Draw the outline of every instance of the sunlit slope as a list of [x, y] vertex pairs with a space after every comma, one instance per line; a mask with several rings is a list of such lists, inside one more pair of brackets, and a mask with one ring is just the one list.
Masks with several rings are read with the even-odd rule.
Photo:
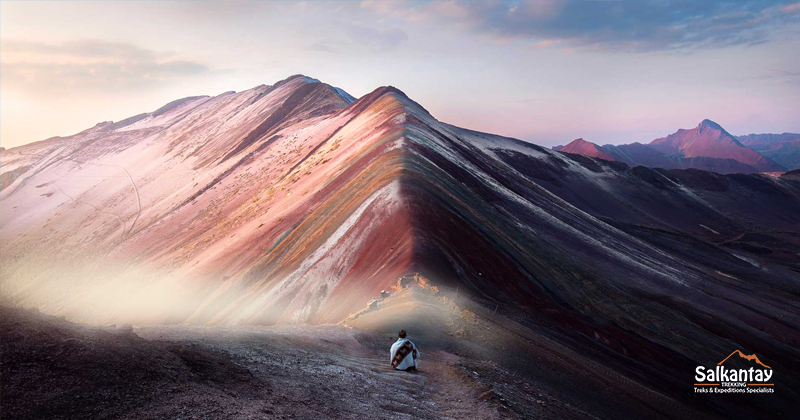
[[[211, 98], [192, 98], [139, 118], [132, 123], [104, 123], [72, 137], [59, 138], [3, 152], [3, 168], [30, 167], [2, 192], [3, 295], [79, 318], [128, 316], [148, 318], [152, 322], [187, 319], [204, 295], [260, 257], [258, 248], [247, 248], [248, 241], [271, 245], [282, 234], [280, 221], [307, 203], [289, 194], [303, 185], [308, 192], [313, 179], [298, 184], [299, 175], [287, 178], [287, 174], [305, 153], [325, 141], [337, 127], [334, 115], [352, 100], [333, 88], [306, 77], [294, 77], [273, 86], [260, 86], [248, 91]], [[163, 295], [164, 305], [133, 314], [128, 311], [145, 300], [157, 300], [163, 296], [148, 296], [149, 291]], [[131, 302], [131, 290], [98, 290], [117, 280], [122, 289], [134, 288], [136, 302]]]
[[403, 274], [419, 271], [439, 287], [459, 290], [480, 302], [517, 307], [523, 317], [603, 342], [607, 349], [669, 371], [677, 361], [701, 358], [743, 342], [790, 359], [797, 336], [797, 277], [791, 252], [781, 251], [781, 263], [758, 261], [707, 241], [711, 234], [734, 238], [745, 229], [771, 231], [800, 223], [800, 189], [792, 177], [724, 176], [698, 171], [657, 171], [557, 153], [517, 140], [461, 129], [440, 122], [396, 88], [380, 88], [356, 101], [339, 90], [309, 78], [300, 76], [244, 92], [176, 101], [158, 111], [116, 123], [105, 123], [72, 137], [58, 138], [3, 153], [3, 171], [27, 168], [2, 190], [3, 299], [89, 322], [186, 322], [196, 324], [263, 324], [338, 322], [360, 309]]

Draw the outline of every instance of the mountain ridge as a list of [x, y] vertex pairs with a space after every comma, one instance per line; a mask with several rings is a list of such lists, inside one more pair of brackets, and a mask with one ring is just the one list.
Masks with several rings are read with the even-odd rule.
[[782, 165], [791, 170], [800, 169], [800, 134], [796, 133], [783, 133], [781, 134], [752, 134], [736, 137], [741, 143], [765, 156], [770, 158]]
[[786, 169], [769, 159], [762, 156], [756, 152], [743, 146], [738, 140], [727, 132], [718, 124], [706, 119], [693, 129], [681, 129], [671, 135], [651, 141], [649, 146], [666, 155], [677, 155], [688, 158], [701, 157], [732, 159], [751, 166], [762, 172], [777, 171], [785, 171]]
[[585, 141], [579, 144], [571, 143], [565, 146], [555, 146], [553, 150], [601, 158], [608, 160], [624, 162], [632, 166], [638, 165], [671, 169], [686, 169], [693, 168], [725, 173], [785, 172], [786, 168], [740, 143], [738, 139], [731, 135], [718, 124], [705, 118], [694, 129], [680, 129], [671, 135], [654, 140], [647, 144], [636, 143], [619, 145], [599, 145]]

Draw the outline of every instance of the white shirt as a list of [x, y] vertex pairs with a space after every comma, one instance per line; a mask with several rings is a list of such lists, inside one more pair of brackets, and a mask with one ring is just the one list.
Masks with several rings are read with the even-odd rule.
[[[395, 369], [399, 370], [404, 370], [412, 366], [418, 369], [418, 364], [417, 360], [420, 356], [420, 354], [413, 342], [411, 342], [413, 349], [417, 351], [417, 359], [414, 359], [413, 352], [408, 354]], [[400, 338], [391, 346], [390, 355], [390, 364], [393, 359], [397, 351], [405, 342], [410, 340], [406, 338]]]

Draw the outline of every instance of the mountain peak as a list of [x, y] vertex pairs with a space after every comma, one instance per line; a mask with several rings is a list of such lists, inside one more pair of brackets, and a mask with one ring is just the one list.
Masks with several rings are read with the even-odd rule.
[[390, 86], [382, 86], [363, 96], [354, 102], [352, 110], [356, 112], [365, 109], [380, 98], [386, 95], [395, 95], [398, 99], [400, 101], [418, 108], [430, 116], [430, 114], [424, 107], [409, 97], [404, 92], [397, 88], [389, 85]]
[[592, 142], [586, 140], [582, 138], [577, 138], [570, 142], [566, 145], [563, 147], [590, 147], [599, 148], [600, 146]]
[[705, 119], [698, 124], [698, 129], [703, 129], [708, 128], [716, 130], [724, 131], [720, 125], [713, 121], [709, 119]]
[[373, 95], [376, 97], [382, 96], [386, 94], [390, 94], [393, 93], [407, 99], [410, 99], [404, 92], [393, 86], [389, 85], [387, 86], [383, 86], [379, 87], [374, 90], [368, 95]]
[[601, 147], [594, 143], [587, 141], [582, 138], [579, 138], [558, 149], [558, 151], [569, 153], [578, 154], [602, 159], [612, 161], [616, 160]]
[[262, 85], [259, 86], [265, 86], [269, 90], [273, 90], [285, 85], [293, 81], [297, 80], [299, 84], [297, 85], [314, 84], [319, 84], [322, 82], [320, 80], [306, 76], [302, 74], [296, 74], [285, 78], [276, 82], [272, 86]]
[[279, 82], [277, 83], [284, 83], [297, 79], [302, 79], [307, 82], [312, 83], [321, 83], [320, 80], [301, 74], [294, 74]]
[[654, 140], [648, 145], [657, 151], [669, 156], [678, 156], [682, 158], [698, 158], [731, 159], [752, 167], [761, 172], [785, 171], [786, 169], [770, 159], [766, 158], [757, 152], [744, 146], [734, 137], [718, 124], [708, 119], [704, 119], [695, 129], [681, 129], [674, 133], [665, 137]]

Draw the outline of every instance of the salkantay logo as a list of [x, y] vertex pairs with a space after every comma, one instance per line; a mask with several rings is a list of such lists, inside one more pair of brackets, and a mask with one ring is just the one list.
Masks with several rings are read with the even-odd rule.
[[[740, 350], [736, 350], [720, 362], [713, 368], [708, 368], [704, 366], [697, 366], [694, 387], [696, 393], [773, 393], [774, 389], [771, 380], [773, 373], [771, 368], [760, 361], [756, 354], [745, 355]], [[742, 359], [755, 363], [763, 368], [750, 367], [749, 369], [729, 369], [722, 365], [735, 354]]]

